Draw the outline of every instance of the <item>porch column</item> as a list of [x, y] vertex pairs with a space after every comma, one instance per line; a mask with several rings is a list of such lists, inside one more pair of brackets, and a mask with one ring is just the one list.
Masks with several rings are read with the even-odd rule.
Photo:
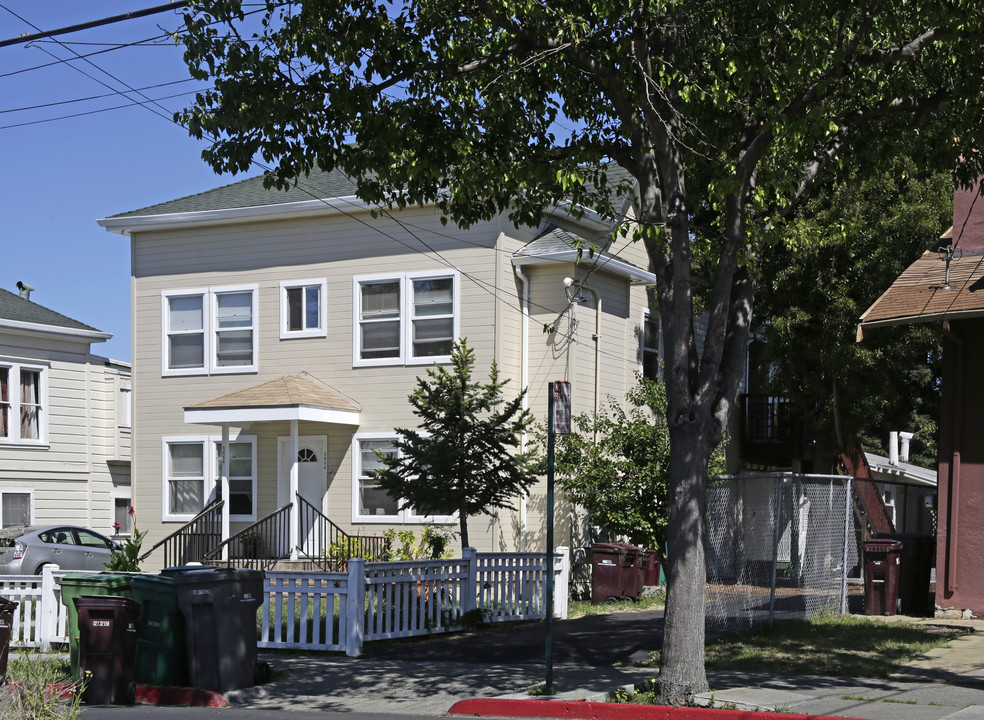
[[298, 474], [299, 470], [297, 461], [299, 440], [298, 439], [298, 421], [294, 418], [290, 423], [290, 444], [289, 487], [291, 510], [289, 527], [290, 535], [290, 560], [298, 560], [298, 547], [300, 543], [299, 531], [300, 527], [299, 520], [300, 509], [297, 497], [299, 488]]
[[[230, 506], [229, 467], [229, 424], [222, 424], [222, 438], [220, 472], [221, 495], [223, 501], [221, 516], [221, 538], [224, 543], [230, 536]], [[222, 560], [227, 562], [229, 551], [228, 544], [222, 547]]]

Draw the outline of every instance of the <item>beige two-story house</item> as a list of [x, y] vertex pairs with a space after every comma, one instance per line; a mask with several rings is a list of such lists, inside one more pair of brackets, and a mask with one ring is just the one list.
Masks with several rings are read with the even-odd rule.
[[122, 535], [129, 531], [131, 414], [130, 395], [130, 365], [91, 353], [91, 345], [109, 340], [110, 335], [30, 300], [31, 286], [19, 282], [18, 294], [0, 288], [0, 524], [3, 528], [29, 525], [68, 524], [87, 526], [111, 536], [118, 521]]
[[[565, 210], [550, 212], [541, 228], [516, 228], [503, 217], [464, 229], [443, 225], [433, 207], [383, 212], [356, 199], [353, 184], [340, 172], [314, 174], [289, 191], [264, 190], [261, 177], [100, 220], [102, 227], [130, 238], [132, 258], [134, 409], [133, 473], [136, 507], [153, 544], [195, 519], [209, 504], [222, 497], [220, 535], [223, 540], [264, 519], [262, 554], [315, 558], [334, 537], [324, 522], [350, 535], [374, 537], [393, 527], [417, 529], [426, 521], [457, 529], [455, 517], [423, 517], [382, 493], [367, 474], [379, 463], [375, 451], [391, 451], [395, 428], [416, 425], [407, 400], [419, 376], [435, 363], [447, 363], [454, 338], [465, 338], [476, 351], [476, 370], [484, 374], [495, 359], [511, 393], [528, 386], [530, 409], [545, 422], [549, 381], [571, 381], [573, 414], [593, 413], [609, 396], [622, 399], [643, 366], [654, 372], [657, 346], [644, 286], [654, 283], [642, 245], [625, 241], [609, 246], [610, 226], [586, 213], [577, 221]], [[541, 485], [527, 498], [517, 498], [515, 511], [470, 520], [471, 543], [483, 550], [543, 549], [545, 490]], [[560, 529], [557, 542], [567, 542], [571, 531]], [[585, 249], [581, 258], [571, 244], [578, 239]], [[604, 250], [593, 255], [586, 250], [594, 242]], [[151, 556], [147, 564], [174, 560]]]

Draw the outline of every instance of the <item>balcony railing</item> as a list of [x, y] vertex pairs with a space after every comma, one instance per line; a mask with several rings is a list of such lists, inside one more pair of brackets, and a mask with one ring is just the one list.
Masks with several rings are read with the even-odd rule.
[[795, 451], [794, 434], [791, 420], [790, 403], [787, 398], [768, 395], [756, 395], [742, 394], [741, 399], [741, 455], [744, 462], [776, 466], [788, 466], [791, 462]]

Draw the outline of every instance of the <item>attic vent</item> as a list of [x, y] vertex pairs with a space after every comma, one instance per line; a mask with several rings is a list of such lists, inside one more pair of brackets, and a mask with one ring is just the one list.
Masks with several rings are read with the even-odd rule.
[[31, 292], [35, 289], [34, 286], [28, 284], [18, 280], [16, 286], [19, 291], [19, 295], [22, 299], [29, 300]]

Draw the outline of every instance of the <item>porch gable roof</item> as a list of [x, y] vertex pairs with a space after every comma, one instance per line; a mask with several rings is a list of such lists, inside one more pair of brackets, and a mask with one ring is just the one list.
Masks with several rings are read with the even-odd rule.
[[355, 426], [360, 425], [360, 409], [348, 400], [304, 377], [289, 375], [183, 408], [185, 423], [217, 425], [290, 420], [299, 420]]

